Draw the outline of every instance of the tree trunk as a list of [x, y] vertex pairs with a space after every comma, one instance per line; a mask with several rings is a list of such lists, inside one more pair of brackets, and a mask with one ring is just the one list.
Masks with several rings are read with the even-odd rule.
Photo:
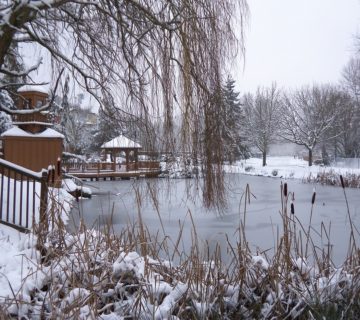
[[265, 150], [262, 154], [262, 166], [266, 166], [266, 152]]
[[312, 149], [309, 149], [308, 152], [309, 152], [308, 155], [308, 165], [311, 166], [312, 166], [313, 158], [311, 157], [313, 157], [312, 153]]

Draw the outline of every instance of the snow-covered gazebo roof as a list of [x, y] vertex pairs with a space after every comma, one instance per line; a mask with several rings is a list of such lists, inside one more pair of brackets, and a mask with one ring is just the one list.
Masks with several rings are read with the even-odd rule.
[[48, 128], [43, 131], [39, 133], [33, 133], [25, 131], [20, 128], [16, 126], [14, 126], [1, 134], [0, 136], [3, 137], [23, 137], [44, 138], [59, 138], [63, 139], [64, 137], [62, 134], [50, 128]]
[[18, 89], [17, 92], [21, 93], [24, 92], [37, 92], [45, 94], [48, 94], [48, 89], [43, 86], [29, 85], [24, 85]]
[[137, 143], [122, 135], [119, 136], [105, 143], [100, 147], [103, 149], [141, 149], [142, 147], [141, 145]]

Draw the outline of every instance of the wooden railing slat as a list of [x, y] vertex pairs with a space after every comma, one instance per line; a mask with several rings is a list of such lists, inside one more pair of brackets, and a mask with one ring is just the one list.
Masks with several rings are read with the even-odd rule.
[[[13, 227], [21, 231], [27, 231], [30, 226], [30, 220], [31, 218], [34, 226], [35, 219], [35, 215], [38, 212], [42, 231], [47, 231], [47, 223], [46, 219], [48, 200], [48, 171], [36, 172], [27, 169], [0, 158], [1, 191], [0, 189], [0, 223], [2, 223]], [[36, 194], [36, 184], [40, 183], [40, 194]], [[38, 197], [40, 197], [39, 202], [40, 206], [37, 209], [36, 201]], [[26, 192], [24, 189], [24, 177], [26, 182]], [[54, 179], [55, 172], [53, 172], [52, 179]]]
[[3, 205], [3, 201], [4, 185], [4, 168], [2, 167], [0, 167], [1, 171], [1, 186], [0, 203], [0, 220], [2, 220], [3, 214], [3, 209], [4, 209]]
[[16, 224], [16, 197], [17, 195], [16, 190], [17, 182], [16, 184], [17, 179], [16, 181], [17, 176], [17, 172], [14, 172], [13, 187], [13, 220], [13, 224]]

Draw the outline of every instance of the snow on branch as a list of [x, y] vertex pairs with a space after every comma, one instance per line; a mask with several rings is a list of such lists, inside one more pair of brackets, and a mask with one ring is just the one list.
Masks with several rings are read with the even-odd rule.
[[48, 109], [53, 103], [55, 98], [55, 94], [57, 90], [58, 84], [59, 86], [59, 81], [64, 70], [65, 69], [62, 69], [56, 81], [55, 87], [53, 93], [49, 102], [38, 108], [30, 109], [16, 110], [18, 109], [12, 109], [9, 107], [4, 105], [0, 105], [0, 110], [12, 115], [17, 114], [31, 114], [40, 112]]
[[27, 76], [29, 73], [38, 69], [42, 62], [42, 58], [40, 58], [36, 64], [25, 70], [20, 72], [12, 71], [9, 69], [5, 67], [1, 67], [0, 69], [0, 73], [2, 73], [11, 76], [20, 77]]

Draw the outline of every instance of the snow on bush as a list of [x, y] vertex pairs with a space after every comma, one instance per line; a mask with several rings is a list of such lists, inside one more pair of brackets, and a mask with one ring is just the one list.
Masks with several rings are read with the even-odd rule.
[[[9, 115], [2, 111], [0, 111], [0, 134], [4, 132], [12, 127], [12, 123], [11, 118]], [[5, 107], [9, 109], [13, 108], [14, 103], [7, 91], [4, 90], [0, 90], [0, 105]]]
[[[346, 264], [340, 268], [328, 266], [324, 268], [310, 264], [306, 259], [299, 257], [288, 260], [279, 252], [278, 258], [270, 260], [263, 255], [254, 255], [241, 249], [236, 249], [239, 254], [235, 256], [232, 265], [226, 267], [216, 260], [204, 261], [199, 256], [191, 254], [179, 266], [167, 260], [154, 259], [146, 255], [142, 256], [131, 249], [141, 240], [136, 236], [130, 241], [118, 238], [113, 235], [92, 230], [85, 230], [77, 234], [70, 234], [63, 230], [53, 230], [49, 235], [41, 254], [36, 248], [33, 236], [29, 235], [25, 244], [17, 248], [13, 242], [9, 257], [14, 257], [21, 268], [3, 262], [2, 267], [8, 277], [0, 276], [1, 286], [1, 308], [8, 315], [33, 319], [47, 319], [62, 318], [65, 314], [68, 319], [205, 319], [212, 318], [241, 319], [308, 318], [332, 315], [345, 315], [345, 318], [353, 318], [360, 307], [359, 297], [360, 287], [358, 269]], [[0, 244], [5, 249], [9, 243], [2, 237]], [[17, 277], [9, 272], [11, 268], [18, 270]]]
[[83, 187], [82, 185], [78, 185], [71, 179], [67, 178], [62, 180], [62, 188], [72, 194], [78, 192], [79, 192], [80, 195], [85, 194], [91, 197], [92, 193], [92, 191], [91, 189], [87, 187]]

